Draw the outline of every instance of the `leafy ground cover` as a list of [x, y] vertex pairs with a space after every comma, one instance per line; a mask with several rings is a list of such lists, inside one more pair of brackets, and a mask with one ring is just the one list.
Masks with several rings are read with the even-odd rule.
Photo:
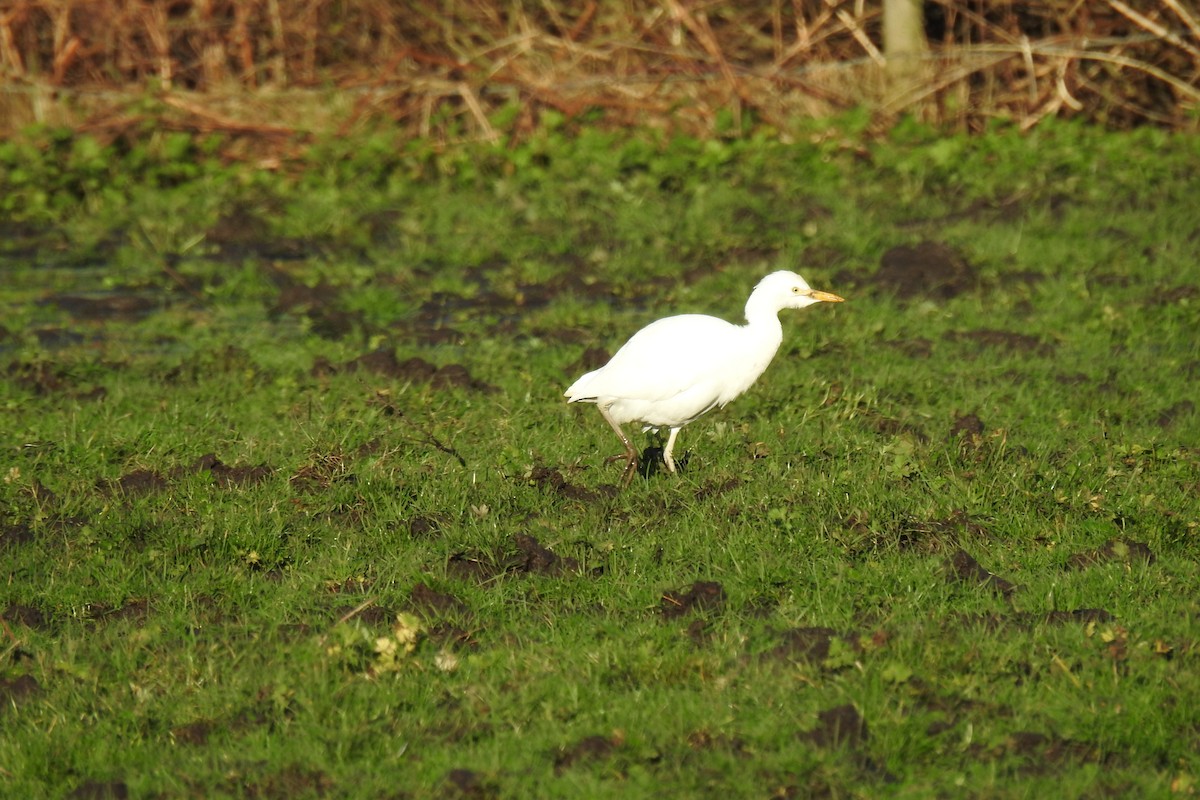
[[[878, 139], [850, 117], [783, 144], [769, 137], [709, 142], [550, 128], [516, 148], [433, 152], [380, 133], [326, 146], [279, 174], [220, 165], [203, 139], [155, 134], [139, 149], [63, 137], [0, 148], [5, 183], [0, 334], [2, 620], [0, 785], [8, 796], [378, 796], [1079, 797], [1193, 794], [1200, 771], [1199, 423], [1194, 396], [1200, 366], [1196, 139], [1153, 131], [1113, 134], [1061, 123], [963, 138], [904, 124]], [[736, 319], [752, 284], [773, 268], [793, 268], [848, 302], [786, 315], [784, 348], [756, 388], [682, 433], [687, 469], [675, 478], [653, 470], [618, 493], [617, 442], [592, 408], [567, 407], [560, 392], [645, 322], [670, 312], [701, 311]]]

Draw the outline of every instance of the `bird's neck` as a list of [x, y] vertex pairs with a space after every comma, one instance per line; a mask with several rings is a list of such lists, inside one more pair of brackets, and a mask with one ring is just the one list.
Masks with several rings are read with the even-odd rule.
[[746, 306], [746, 333], [764, 348], [769, 348], [772, 356], [782, 341], [782, 327], [778, 317], [778, 309], [756, 302], [752, 295]]

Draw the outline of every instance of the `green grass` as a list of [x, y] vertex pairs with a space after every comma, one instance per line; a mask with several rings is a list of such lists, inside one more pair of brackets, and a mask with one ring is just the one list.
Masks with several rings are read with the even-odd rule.
[[[961, 139], [907, 125], [871, 141], [849, 120], [825, 124], [797, 143], [654, 141], [648, 134], [551, 133], [513, 150], [434, 152], [381, 139], [328, 145], [285, 175], [256, 174], [204, 160], [209, 144], [166, 137], [129, 152], [53, 138], [0, 151], [8, 218], [1, 262], [0, 415], [4, 642], [0, 667], [0, 793], [6, 796], [291, 797], [881, 797], [1075, 797], [1191, 795], [1200, 776], [1194, 709], [1200, 706], [1200, 457], [1195, 392], [1200, 363], [1196, 140], [1148, 131], [1119, 135], [1061, 123]], [[848, 302], [784, 314], [785, 342], [773, 365], [746, 396], [684, 429], [676, 452], [691, 452], [682, 476], [653, 475], [616, 494], [618, 444], [593, 408], [566, 406], [561, 397], [587, 347], [613, 349], [642, 324], [668, 313], [700, 311], [735, 319], [758, 277], [789, 267]], [[958, 296], [897, 298], [875, 282], [884, 251], [935, 239], [965, 256], [972, 279]], [[377, 349], [468, 371], [472, 388], [404, 369], [348, 369], [345, 364]], [[70, 313], [64, 294], [151, 301], [142, 315]], [[868, 734], [831, 743], [828, 711], [851, 703]], [[960, 548], [1014, 588], [1006, 592], [950, 566]], [[721, 599], [691, 606], [683, 595], [699, 581], [720, 583]], [[393, 627], [399, 613], [422, 630], [411, 653]]]

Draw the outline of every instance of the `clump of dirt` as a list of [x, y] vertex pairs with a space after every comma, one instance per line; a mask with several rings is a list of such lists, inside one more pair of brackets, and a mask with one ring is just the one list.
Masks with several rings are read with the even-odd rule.
[[929, 442], [929, 436], [916, 425], [875, 413], [869, 413], [867, 416], [873, 429], [881, 434], [889, 436], [909, 436], [915, 441], [923, 444]]
[[210, 736], [217, 727], [216, 723], [211, 720], [199, 720], [175, 727], [170, 730], [171, 737], [176, 743], [186, 745], [202, 745], [206, 744]]
[[221, 488], [241, 487], [255, 485], [265, 482], [274, 473], [274, 469], [267, 464], [235, 466], [229, 466], [223, 463], [213, 454], [209, 453], [198, 458], [192, 465], [190, 471], [194, 474], [201, 474], [206, 471], [210, 473], [215, 485]]
[[341, 339], [358, 330], [367, 334], [372, 333], [362, 313], [346, 311], [338, 305], [340, 288], [322, 279], [315, 287], [292, 281], [282, 287], [274, 305], [269, 310], [269, 315], [273, 318], [286, 314], [301, 315], [309, 321], [310, 329], [320, 337], [329, 340]]
[[489, 800], [500, 796], [499, 790], [495, 783], [487, 780], [477, 772], [467, 769], [458, 768], [448, 771], [445, 781], [447, 796], [466, 798], [470, 800]]
[[66, 368], [56, 367], [45, 361], [28, 362], [18, 360], [10, 363], [4, 373], [19, 386], [40, 396], [62, 393], [68, 397], [82, 400], [99, 399], [107, 395], [107, 390], [102, 386], [94, 386], [88, 389], [80, 387], [74, 380]]
[[411, 590], [408, 607], [422, 616], [428, 618], [448, 616], [460, 616], [469, 614], [469, 607], [458, 598], [451, 594], [434, 590], [422, 582], [418, 582]]
[[135, 469], [123, 475], [115, 481], [106, 481], [102, 484], [111, 494], [118, 494], [128, 497], [139, 496], [165, 490], [168, 485], [167, 479], [156, 471], [145, 469]]
[[723, 480], [711, 479], [705, 481], [695, 492], [695, 496], [698, 501], [703, 501], [711, 498], [718, 497], [741, 486], [743, 482], [740, 478], [732, 477]]
[[1008, 599], [1016, 591], [1017, 586], [981, 566], [978, 561], [964, 550], [960, 548], [946, 561], [946, 570], [948, 581], [976, 585], [990, 589]]
[[10, 603], [0, 616], [4, 621], [36, 630], [47, 630], [50, 626], [43, 611], [33, 606], [17, 603]]
[[949, 300], [975, 288], [978, 282], [976, 272], [961, 253], [943, 243], [925, 241], [913, 246], [899, 246], [886, 251], [882, 256], [880, 269], [872, 276], [872, 281], [879, 289], [891, 292], [901, 299], [920, 299]]
[[773, 658], [788, 661], [798, 661], [818, 664], [828, 658], [833, 640], [840, 637], [833, 628], [819, 627], [795, 628], [783, 631], [781, 643], [765, 654]]
[[706, 751], [725, 750], [743, 758], [751, 756], [746, 743], [742, 738], [720, 733], [715, 734], [707, 730], [696, 730], [689, 734], [686, 740], [688, 745], [695, 750]]
[[141, 625], [145, 623], [149, 616], [152, 607], [146, 598], [135, 598], [118, 607], [113, 607], [103, 603], [94, 603], [89, 605], [87, 609], [87, 618], [97, 622], [132, 621], [133, 623]]
[[852, 704], [844, 704], [820, 712], [817, 725], [812, 730], [802, 734], [801, 738], [808, 741], [821, 748], [849, 747], [854, 748], [866, 743], [869, 737], [868, 727], [866, 721]]
[[703, 614], [718, 613], [724, 610], [727, 598], [724, 588], [718, 581], [697, 581], [686, 589], [664, 591], [661, 596], [660, 606], [663, 619], [673, 619], [694, 612]]
[[410, 518], [403, 523], [411, 538], [415, 539], [426, 538], [433, 538], [439, 535], [444, 528], [452, 521], [449, 516], [443, 513], [433, 513], [431, 514], [419, 514]]
[[1125, 537], [1108, 539], [1103, 545], [1093, 550], [1077, 553], [1069, 557], [1065, 566], [1070, 569], [1082, 569], [1097, 564], [1119, 561], [1128, 564], [1137, 563], [1152, 564], [1157, 558], [1146, 544]]
[[623, 737], [616, 735], [612, 737], [606, 737], [598, 735], [589, 735], [572, 745], [559, 748], [554, 757], [554, 767], [556, 775], [560, 775], [575, 764], [602, 760], [610, 757], [623, 743]]
[[327, 454], [315, 454], [308, 463], [299, 468], [289, 479], [289, 484], [295, 491], [307, 494], [314, 494], [328, 489], [336, 484], [347, 483], [352, 484], [356, 482], [356, 476], [349, 472], [345, 458], [336, 452]]
[[981, 444], [986, 429], [984, 423], [977, 415], [973, 413], [959, 416], [952, 422], [949, 432], [949, 439], [959, 439], [961, 443], [977, 447]]
[[30, 543], [34, 541], [35, 537], [33, 530], [25, 523], [7, 524], [0, 528], [0, 551], [11, 546], [18, 546]]
[[321, 771], [312, 769], [300, 764], [292, 764], [254, 780], [245, 781], [235, 793], [242, 796], [268, 798], [282, 800], [300, 797], [318, 797], [326, 795], [335, 785], [333, 779]]
[[516, 534], [510, 539], [508, 548], [501, 547], [489, 554], [476, 551], [455, 553], [447, 562], [447, 572], [451, 577], [484, 583], [506, 574], [517, 575], [528, 575], [532, 574], [554, 577], [580, 571], [580, 565], [576, 559], [569, 557], [561, 557], [541, 545], [535, 537], [527, 534]]
[[558, 576], [566, 572], [578, 572], [579, 564], [575, 559], [568, 557], [561, 557], [541, 545], [535, 537], [525, 534], [515, 534], [512, 539], [518, 551], [508, 561], [509, 569], [505, 571], [521, 573]]
[[27, 674], [12, 678], [0, 678], [0, 709], [7, 708], [14, 704], [35, 696], [41, 692], [40, 683], [32, 676]]
[[591, 489], [568, 482], [558, 469], [541, 465], [535, 465], [530, 472], [527, 479], [529, 483], [549, 492], [556, 494], [567, 499], [590, 503], [615, 496], [617, 492], [616, 486], [604, 485]]
[[900, 550], [917, 552], [930, 554], [944, 552], [952, 548], [958, 548], [964, 540], [989, 538], [989, 532], [984, 526], [974, 521], [960, 508], [944, 519], [922, 520], [909, 517], [903, 518], [896, 524], [894, 534], [896, 544]]

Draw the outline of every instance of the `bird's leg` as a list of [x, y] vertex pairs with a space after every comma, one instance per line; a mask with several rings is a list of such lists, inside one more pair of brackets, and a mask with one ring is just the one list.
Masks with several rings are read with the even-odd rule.
[[676, 438], [680, 430], [680, 427], [671, 427], [663, 453], [663, 458], [669, 473], [676, 473], [676, 465], [672, 455], [672, 452]]
[[617, 434], [625, 447], [626, 466], [622, 476], [622, 487], [628, 486], [637, 470], [638, 460], [636, 449], [620, 426], [604, 406], [597, 406], [603, 417]]

